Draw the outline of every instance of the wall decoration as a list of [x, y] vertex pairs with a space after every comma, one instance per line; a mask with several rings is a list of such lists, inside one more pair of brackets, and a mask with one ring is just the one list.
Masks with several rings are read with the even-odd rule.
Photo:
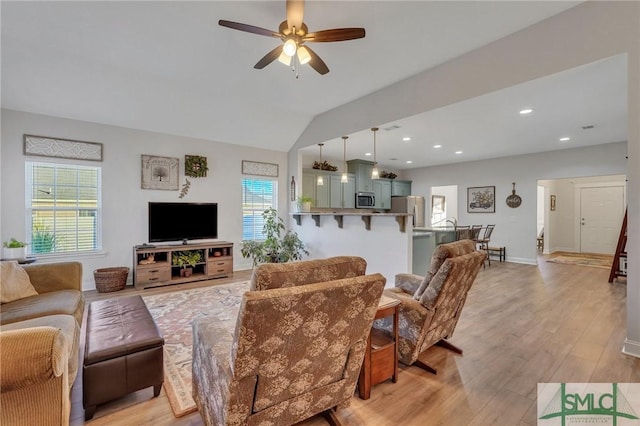
[[515, 181], [511, 184], [513, 185], [512, 194], [507, 197], [506, 202], [507, 205], [512, 208], [516, 208], [520, 206], [522, 202], [522, 200], [520, 196], [516, 194], [515, 185]]
[[182, 189], [181, 189], [179, 197], [180, 199], [184, 198], [187, 194], [190, 188], [190, 184], [191, 184], [189, 180], [185, 178], [185, 184], [182, 185]]
[[495, 186], [486, 186], [482, 187], [467, 187], [467, 209], [468, 213], [495, 213]]
[[191, 155], [185, 155], [185, 176], [197, 178], [200, 177], [206, 177], [208, 169], [207, 162], [207, 158], [203, 156]]
[[556, 195], [550, 195], [550, 211], [556, 211]]
[[141, 185], [142, 189], [171, 190], [178, 190], [178, 179], [179, 159], [177, 158], [156, 156], [142, 155], [142, 181]]
[[103, 161], [103, 144], [98, 143], [38, 136], [23, 134], [23, 151], [24, 155], [86, 160], [91, 161]]
[[296, 201], [296, 185], [294, 176], [292, 176], [290, 187], [290, 200], [292, 201]]
[[431, 199], [432, 203], [432, 215], [435, 214], [441, 214], [445, 212], [445, 196], [441, 195], [432, 195]]
[[272, 177], [278, 177], [278, 164], [266, 163], [261, 162], [257, 162], [242, 160], [242, 174], [254, 175]]

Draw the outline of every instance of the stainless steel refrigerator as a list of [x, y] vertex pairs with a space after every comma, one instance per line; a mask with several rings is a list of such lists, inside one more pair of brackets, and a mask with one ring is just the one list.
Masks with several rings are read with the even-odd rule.
[[400, 213], [408, 213], [413, 214], [413, 227], [425, 227], [425, 198], [422, 196], [411, 196], [393, 196], [391, 200], [391, 212]]

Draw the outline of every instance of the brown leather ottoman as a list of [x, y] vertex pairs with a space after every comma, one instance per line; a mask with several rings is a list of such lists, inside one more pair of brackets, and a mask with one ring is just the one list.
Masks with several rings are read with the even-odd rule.
[[163, 381], [163, 350], [164, 340], [140, 295], [128, 297], [91, 302], [88, 310], [87, 329], [83, 373], [83, 403], [85, 410], [85, 420], [92, 419], [97, 405], [154, 385], [154, 398], [159, 395]]

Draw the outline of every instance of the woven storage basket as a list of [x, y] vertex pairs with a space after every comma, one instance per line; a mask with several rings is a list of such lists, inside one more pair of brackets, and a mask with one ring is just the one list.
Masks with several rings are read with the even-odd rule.
[[96, 269], [94, 272], [94, 276], [97, 292], [104, 293], [118, 291], [124, 289], [129, 271], [129, 267], [112, 267], [110, 268], [106, 268]]

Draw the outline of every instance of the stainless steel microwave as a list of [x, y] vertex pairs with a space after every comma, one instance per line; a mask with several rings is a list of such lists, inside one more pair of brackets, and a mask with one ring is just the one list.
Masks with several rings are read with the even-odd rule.
[[373, 192], [358, 192], [355, 194], [356, 208], [373, 208], [375, 204], [375, 196]]

